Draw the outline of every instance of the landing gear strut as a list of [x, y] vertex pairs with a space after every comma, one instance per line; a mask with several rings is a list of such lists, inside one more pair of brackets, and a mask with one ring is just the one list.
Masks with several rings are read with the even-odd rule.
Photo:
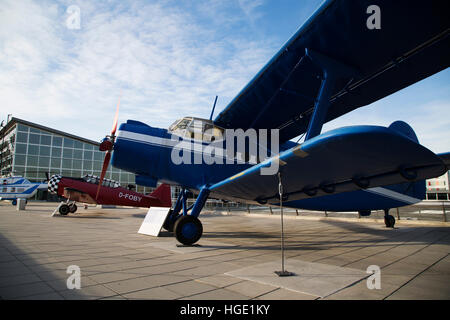
[[389, 209], [386, 209], [384, 210], [385, 214], [384, 219], [386, 227], [390, 228], [394, 228], [395, 222], [395, 218], [391, 215], [389, 215]]

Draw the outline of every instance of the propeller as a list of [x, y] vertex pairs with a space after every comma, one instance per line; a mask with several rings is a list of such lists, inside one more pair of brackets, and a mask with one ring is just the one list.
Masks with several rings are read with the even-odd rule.
[[119, 95], [119, 100], [117, 106], [113, 124], [111, 135], [107, 135], [102, 141], [99, 147], [100, 151], [106, 151], [102, 167], [102, 169], [97, 190], [96, 197], [95, 199], [97, 200], [103, 180], [104, 178], [110, 161], [115, 139], [116, 138], [115, 134], [117, 129], [118, 120], [118, 116], [120, 101], [120, 97]]

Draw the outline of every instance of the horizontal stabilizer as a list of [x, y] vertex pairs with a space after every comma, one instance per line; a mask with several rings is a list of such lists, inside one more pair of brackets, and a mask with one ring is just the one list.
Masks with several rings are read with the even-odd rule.
[[284, 194], [287, 201], [351, 191], [368, 188], [422, 180], [442, 175], [447, 169], [440, 157], [405, 135], [389, 128], [377, 126], [355, 126], [341, 128], [327, 132], [282, 153], [277, 157], [271, 158], [220, 182], [210, 187], [211, 196], [251, 200], [261, 203], [275, 203], [279, 202], [278, 189], [278, 174], [266, 175], [261, 175], [261, 168], [273, 166], [277, 161], [282, 178]]
[[438, 154], [438, 155], [445, 164], [447, 166], [447, 170], [450, 170], [450, 152], [446, 153]]

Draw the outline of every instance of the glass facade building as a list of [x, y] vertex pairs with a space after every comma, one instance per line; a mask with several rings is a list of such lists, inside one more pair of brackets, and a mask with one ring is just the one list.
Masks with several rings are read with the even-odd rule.
[[[0, 159], [1, 175], [17, 175], [22, 176], [34, 182], [46, 180], [45, 173], [74, 177], [79, 177], [89, 174], [100, 176], [103, 161], [105, 153], [98, 150], [99, 142], [89, 140], [13, 117], [0, 131], [1, 142], [0, 149]], [[105, 178], [116, 180], [123, 186], [135, 183], [135, 175], [109, 166]], [[152, 188], [137, 186], [137, 192], [151, 192]], [[36, 198], [43, 198], [42, 191]]]

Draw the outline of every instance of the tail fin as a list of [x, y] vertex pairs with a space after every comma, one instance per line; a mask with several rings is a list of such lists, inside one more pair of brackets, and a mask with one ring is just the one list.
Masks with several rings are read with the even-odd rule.
[[[420, 181], [412, 182], [408, 182], [395, 185], [387, 186], [385, 187], [389, 189], [409, 196], [421, 200], [426, 198], [426, 183], [424, 179]], [[415, 142], [419, 143], [418, 139], [414, 131], [410, 125], [403, 121], [394, 121], [389, 127], [390, 129], [395, 131], [405, 136]]]
[[417, 143], [419, 143], [418, 139], [414, 131], [410, 125], [403, 121], [394, 121], [388, 128], [399, 133], [403, 135]]
[[446, 152], [448, 153], [442, 153], [437, 155], [440, 157], [447, 167], [448, 170], [450, 170], [450, 152]]
[[154, 190], [150, 195], [151, 196], [157, 198], [161, 203], [160, 205], [163, 207], [171, 207], [172, 205], [171, 194], [171, 190], [170, 185], [166, 184], [162, 184]]

